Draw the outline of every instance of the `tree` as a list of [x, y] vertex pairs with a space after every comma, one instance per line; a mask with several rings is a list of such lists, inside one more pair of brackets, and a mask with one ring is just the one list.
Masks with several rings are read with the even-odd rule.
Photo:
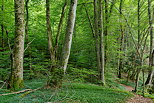
[[104, 38], [103, 31], [103, 24], [102, 9], [102, 0], [94, 0], [94, 28], [95, 36], [94, 34], [95, 38], [96, 48], [97, 64], [97, 68], [100, 73], [100, 79], [102, 83], [102, 85], [105, 85], [104, 68], [104, 62], [105, 64], [104, 57], [104, 45], [103, 38], [104, 40], [103, 36]]
[[71, 0], [69, 13], [68, 18], [66, 30], [66, 33], [63, 47], [62, 52], [61, 67], [64, 71], [65, 73], [66, 71], [66, 70], [70, 54], [71, 47], [72, 41], [73, 32], [75, 23], [76, 15], [77, 4], [77, 0]]
[[26, 17], [25, 30], [25, 37], [27, 44], [28, 42], [28, 31], [29, 19], [29, 8], [28, 3], [29, 5], [29, 0], [26, 0], [25, 5], [26, 13]]
[[[2, 35], [2, 43], [1, 41], [2, 45], [2, 48], [4, 48], [4, 25], [3, 20], [2, 21], [1, 27]], [[2, 0], [1, 11], [2, 9], [2, 20], [3, 18], [4, 20], [4, 0]]]
[[[60, 19], [58, 26], [58, 29], [55, 41], [55, 45], [54, 46], [54, 41], [53, 34], [51, 28], [50, 13], [50, 0], [46, 0], [46, 25], [47, 29], [48, 43], [48, 48], [50, 56], [50, 62], [51, 60], [50, 68], [49, 73], [50, 71], [49, 75], [50, 75], [48, 80], [47, 82], [47, 86], [61, 86], [61, 78], [63, 74], [60, 73], [62, 72], [57, 70], [59, 66], [57, 65], [59, 65], [58, 62], [59, 62], [57, 58], [58, 56], [57, 52], [58, 48], [58, 45], [62, 27], [63, 21], [65, 14], [65, 12], [67, 4], [66, 0], [64, 3], [64, 7], [63, 5]], [[58, 78], [60, 79], [57, 79]]]
[[53, 65], [54, 67], [55, 63], [55, 56], [53, 44], [53, 38], [51, 29], [50, 16], [50, 0], [46, 0], [46, 23], [47, 29], [48, 43], [48, 49], [50, 54], [50, 58], [52, 63], [50, 68], [52, 68]]
[[108, 0], [104, 0], [105, 2], [105, 24], [104, 28], [105, 42], [105, 66], [107, 66], [108, 57], [107, 53], [108, 49], [108, 43], [107, 45], [108, 39], [108, 22], [109, 24], [108, 15]]
[[[123, 0], [120, 0], [119, 11], [120, 11], [120, 15], [119, 20], [120, 18], [120, 29], [121, 33], [120, 42], [120, 46], [119, 51], [122, 52], [123, 50], [124, 36], [123, 26], [122, 21], [122, 8]], [[119, 52], [119, 57], [118, 70], [119, 68], [118, 73], [118, 77], [121, 78], [121, 75], [123, 67], [123, 61], [122, 56], [124, 56], [120, 53]]]
[[99, 29], [100, 41], [100, 53], [101, 67], [101, 71], [100, 69], [101, 73], [100, 71], [101, 75], [100, 73], [101, 77], [101, 80], [103, 85], [105, 85], [105, 63], [104, 50], [104, 39], [103, 26], [103, 15], [102, 4], [102, 0], [99, 0], [98, 5], [99, 3], [98, 13], [100, 14], [98, 15], [99, 17], [98, 21], [99, 20], [98, 22], [99, 26], [98, 25]]
[[15, 38], [14, 42], [13, 55], [13, 62], [11, 70], [10, 81], [9, 79], [9, 84], [8, 88], [10, 88], [14, 90], [16, 90], [22, 88], [24, 86], [23, 81], [23, 66], [24, 50], [24, 34], [25, 30], [24, 21], [24, 0], [14, 0], [15, 17]]
[[[153, 25], [152, 27], [153, 23], [153, 18], [152, 17], [151, 6], [152, 0], [148, 0], [148, 12], [149, 22], [149, 26], [150, 30], [149, 28], [150, 40], [150, 47], [149, 60], [149, 66], [150, 70], [148, 76], [148, 77], [145, 84], [147, 85], [151, 85], [154, 72], [154, 69], [152, 69], [153, 63], [153, 55], [152, 57], [153, 49]], [[154, 18], [154, 14], [153, 12], [153, 16]]]

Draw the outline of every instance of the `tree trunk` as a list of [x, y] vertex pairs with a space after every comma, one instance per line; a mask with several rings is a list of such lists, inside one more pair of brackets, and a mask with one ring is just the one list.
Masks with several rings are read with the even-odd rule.
[[71, 0], [70, 9], [68, 17], [67, 27], [66, 32], [64, 44], [62, 51], [61, 67], [64, 71], [65, 74], [66, 70], [70, 54], [71, 47], [72, 41], [72, 39], [74, 27], [76, 16], [77, 1], [78, 0]]
[[[122, 52], [123, 50], [124, 34], [122, 20], [122, 6], [123, 0], [120, 0], [120, 4], [119, 8], [120, 12], [120, 27], [121, 35], [120, 39], [121, 37], [120, 42], [120, 47], [119, 51]], [[118, 73], [118, 77], [121, 78], [121, 75], [123, 67], [123, 63], [122, 56], [123, 56], [120, 52], [119, 57], [119, 62], [118, 69], [119, 69]]]
[[105, 68], [107, 65], [108, 56], [107, 58], [108, 44], [107, 46], [108, 39], [108, 22], [109, 24], [108, 17], [108, 0], [104, 0], [105, 2], [105, 25], [104, 29], [105, 43]]
[[25, 35], [26, 45], [28, 42], [28, 29], [29, 17], [29, 7], [28, 9], [29, 0], [26, 0], [25, 5], [26, 13], [26, 17], [25, 30]]
[[24, 21], [24, 0], [14, 0], [15, 14], [15, 39], [13, 53], [13, 64], [11, 70], [12, 68], [9, 84], [9, 88], [14, 89], [12, 90], [16, 90], [19, 89], [23, 87], [23, 64], [24, 48], [24, 34], [25, 30]]
[[[153, 49], [153, 25], [152, 27], [153, 24], [152, 19], [153, 19], [151, 15], [152, 14], [151, 9], [151, 2], [153, 1], [149, 0], [148, 1], [148, 11], [149, 21], [150, 31], [149, 29], [150, 35], [150, 47], [149, 60], [149, 66], [150, 70], [148, 76], [148, 77], [145, 84], [147, 85], [151, 85], [154, 72], [154, 69], [152, 69], [153, 59], [152, 55]], [[154, 16], [154, 13], [153, 14]]]
[[99, 10], [98, 15], [99, 13], [98, 17], [99, 15], [98, 21], [99, 19], [98, 25], [99, 23], [99, 28], [100, 42], [100, 53], [101, 59], [100, 57], [101, 63], [101, 75], [100, 73], [101, 77], [101, 80], [103, 85], [105, 85], [105, 80], [104, 71], [105, 73], [104, 66], [105, 63], [104, 58], [104, 40], [103, 27], [103, 19], [102, 15], [103, 17], [102, 8], [102, 0], [99, 0], [98, 5], [99, 3]]
[[1, 11], [2, 9], [2, 22], [1, 26], [2, 36], [2, 43], [1, 41], [2, 45], [1, 43], [3, 49], [4, 47], [4, 25], [3, 21], [4, 17], [3, 14], [4, 16], [4, 0], [2, 0]]
[[53, 41], [51, 28], [50, 17], [50, 0], [46, 0], [46, 23], [47, 29], [48, 43], [48, 49], [50, 54], [51, 64], [51, 69], [54, 64], [55, 66], [55, 55], [53, 45]]
[[64, 4], [65, 5], [63, 5], [60, 19], [58, 27], [57, 35], [56, 36], [55, 48], [54, 52], [55, 50], [55, 54], [57, 54], [58, 46], [60, 35], [60, 34], [62, 27], [63, 22], [65, 15], [66, 8], [67, 4], [66, 0]]
[[[142, 62], [142, 59], [141, 55], [140, 57], [141, 51], [139, 51], [138, 58], [136, 58], [140, 60], [140, 63], [139, 64], [140, 68], [137, 68], [137, 72], [135, 84], [135, 88], [134, 92], [137, 92], [138, 88], [139, 76], [140, 74], [140, 70], [142, 65], [143, 60]], [[138, 15], [138, 50], [140, 50], [140, 4], [140, 0], [138, 0], [138, 7], [137, 11]]]
[[101, 59], [100, 52], [100, 39], [99, 35], [98, 22], [98, 5], [97, 7], [98, 1], [96, 0], [94, 0], [94, 26], [95, 38], [96, 50], [97, 64], [97, 68], [100, 73], [101, 69], [101, 60], [100, 57]]

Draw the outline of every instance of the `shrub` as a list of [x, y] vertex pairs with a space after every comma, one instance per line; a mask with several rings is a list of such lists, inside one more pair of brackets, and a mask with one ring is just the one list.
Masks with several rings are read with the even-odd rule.
[[78, 82], [90, 82], [94, 83], [98, 82], [98, 73], [95, 71], [90, 69], [82, 68], [77, 68], [69, 67], [68, 70], [68, 72], [67, 72], [69, 76], [71, 79], [72, 80]]

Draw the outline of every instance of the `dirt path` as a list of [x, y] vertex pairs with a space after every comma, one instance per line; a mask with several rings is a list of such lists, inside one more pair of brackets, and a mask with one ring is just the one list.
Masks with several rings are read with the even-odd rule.
[[151, 99], [143, 97], [144, 96], [137, 95], [133, 95], [135, 96], [129, 99], [128, 100], [126, 103], [154, 103], [154, 101], [151, 101]]
[[[129, 99], [127, 99], [129, 100], [125, 102], [127, 103], [154, 103], [154, 101], [151, 101], [151, 99], [143, 97], [143, 96], [138, 95], [134, 94], [134, 97], [133, 97]], [[133, 87], [122, 84], [120, 84], [124, 86], [127, 91], [131, 91], [135, 89]]]
[[124, 86], [127, 91], [131, 91], [135, 89], [134, 88], [130, 86], [124, 85], [126, 84], [122, 84], [120, 85]]

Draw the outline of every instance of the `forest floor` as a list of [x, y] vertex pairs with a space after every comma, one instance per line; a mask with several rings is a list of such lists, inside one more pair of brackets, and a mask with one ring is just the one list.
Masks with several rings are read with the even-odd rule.
[[[0, 103], [154, 103], [154, 101], [150, 101], [152, 100], [136, 94], [134, 94], [130, 91], [134, 90], [133, 85], [130, 84], [134, 82], [129, 82], [126, 84], [127, 82], [114, 82], [110, 88], [108, 87], [103, 87], [95, 84], [85, 83], [67, 82], [68, 81], [64, 82], [62, 87], [58, 89], [39, 89], [33, 92], [27, 92], [11, 95], [0, 96]], [[45, 80], [41, 79], [36, 79], [32, 80], [25, 80], [25, 88], [24, 88], [21, 90], [30, 89], [34, 90], [37, 88], [43, 87], [45, 83]], [[4, 88], [2, 89], [0, 89], [0, 94], [11, 93], [13, 92], [11, 91], [9, 91]]]
[[[10, 95], [0, 96], [0, 103], [123, 103], [128, 99], [126, 98], [130, 98], [133, 96], [131, 92], [128, 92], [120, 89], [116, 89], [105, 87], [99, 86], [94, 84], [84, 83], [79, 83], [65, 82], [61, 88], [55, 90], [49, 89], [40, 89], [34, 92], [29, 93], [29, 92], [22, 93], [18, 94]], [[43, 80], [32, 80], [28, 81], [25, 81], [25, 88], [22, 89], [31, 89], [33, 90], [39, 87], [42, 87], [44, 84]], [[4, 89], [0, 89], [0, 94], [10, 93], [10, 91], [6, 92], [6, 90]]]
[[[140, 95], [134, 94], [134, 97], [133, 97], [129, 99], [127, 99], [129, 100], [125, 102], [127, 103], [154, 103], [154, 100], [153, 102], [150, 98], [146, 98]], [[134, 88], [130, 86], [124, 85], [126, 84], [122, 84], [120, 85], [124, 86], [127, 91], [131, 91], [135, 89]]]

